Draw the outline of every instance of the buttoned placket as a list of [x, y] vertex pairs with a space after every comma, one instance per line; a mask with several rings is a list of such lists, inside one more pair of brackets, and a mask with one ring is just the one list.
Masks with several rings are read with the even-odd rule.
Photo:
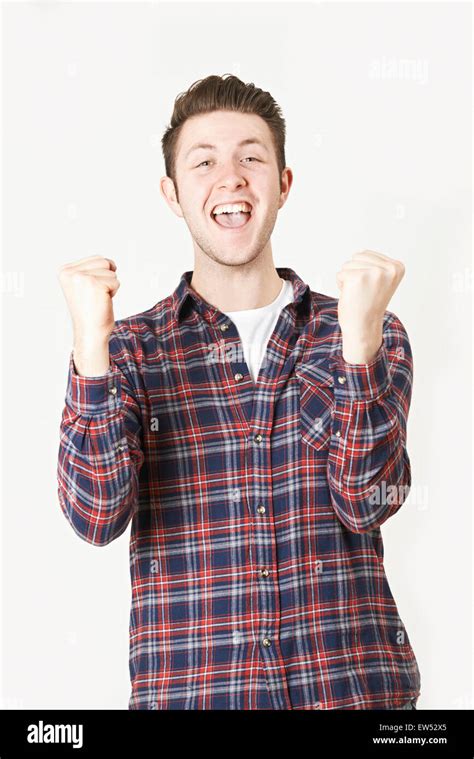
[[[222, 361], [224, 379], [232, 389], [235, 400], [235, 408], [242, 423], [241, 428], [246, 437], [247, 469], [250, 479], [247, 490], [248, 496], [248, 509], [253, 538], [252, 553], [254, 560], [253, 572], [255, 577], [254, 585], [259, 618], [254, 634], [259, 649], [269, 688], [269, 696], [275, 709], [292, 709], [286, 675], [286, 671], [280, 645], [280, 593], [277, 562], [277, 552], [271, 486], [271, 437], [276, 388], [280, 368], [270, 361], [266, 352], [264, 359], [264, 368], [256, 379], [265, 378], [265, 383], [254, 385], [245, 361]], [[215, 309], [204, 311], [204, 317], [214, 331], [214, 340], [219, 340], [238, 348], [236, 355], [243, 356], [242, 343], [236, 325], [223, 313]], [[295, 326], [295, 315], [291, 309], [280, 315], [267, 345], [267, 352], [275, 335], [286, 342], [289, 351], [289, 339]], [[271, 409], [271, 414], [265, 414], [265, 408]], [[219, 355], [227, 355], [226, 349]], [[265, 423], [256, 421], [264, 419]]]

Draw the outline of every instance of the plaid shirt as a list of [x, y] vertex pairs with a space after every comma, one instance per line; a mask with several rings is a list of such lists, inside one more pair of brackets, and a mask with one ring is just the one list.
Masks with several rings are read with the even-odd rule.
[[130, 709], [394, 709], [419, 696], [421, 674], [385, 574], [380, 526], [400, 508], [412, 483], [406, 445], [406, 425], [412, 389], [412, 354], [405, 329], [393, 312], [385, 311], [382, 346], [369, 364], [349, 364], [343, 358], [336, 299], [313, 291], [291, 268], [277, 268], [278, 275], [293, 282], [294, 300], [281, 311], [255, 386], [250, 377], [235, 324], [189, 286], [192, 271], [184, 272], [175, 291], [146, 312], [116, 322], [110, 338], [110, 366], [102, 377], [82, 377], [76, 373], [71, 350], [65, 407], [62, 414], [57, 474], [60, 506], [75, 532], [88, 543], [102, 547], [121, 535], [131, 522], [130, 559], [132, 598], [130, 617]]

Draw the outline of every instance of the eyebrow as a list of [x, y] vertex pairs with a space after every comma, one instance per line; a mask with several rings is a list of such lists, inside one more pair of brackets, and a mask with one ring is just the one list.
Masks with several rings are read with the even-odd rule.
[[[256, 144], [268, 152], [268, 149], [264, 143], [260, 139], [256, 138], [247, 138], [238, 143], [237, 147], [243, 147], [243, 146]], [[187, 159], [190, 154], [195, 151], [199, 149], [216, 150], [216, 146], [211, 144], [205, 143], [199, 143], [192, 146], [186, 153], [185, 158]]]

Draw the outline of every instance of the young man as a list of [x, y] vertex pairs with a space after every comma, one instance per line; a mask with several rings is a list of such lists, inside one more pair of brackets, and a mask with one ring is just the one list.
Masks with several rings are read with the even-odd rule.
[[371, 251], [357, 252], [337, 275], [340, 299], [313, 292], [292, 268], [274, 267], [270, 237], [292, 183], [292, 172], [284, 163], [285, 120], [271, 95], [232, 76], [212, 76], [196, 82], [176, 99], [172, 121], [163, 138], [166, 175], [161, 181], [162, 194], [172, 211], [186, 221], [194, 244], [194, 269], [183, 273], [175, 291], [146, 312], [115, 322], [111, 300], [119, 287], [115, 262], [96, 256], [61, 266], [59, 276], [72, 317], [74, 332], [58, 460], [58, 490], [61, 507], [78, 536], [99, 547], [119, 537], [131, 521], [130, 709], [413, 709], [420, 692], [420, 671], [384, 572], [381, 526], [404, 503], [411, 481], [405, 434], [412, 387], [412, 354], [404, 326], [387, 306], [405, 271], [401, 262]]

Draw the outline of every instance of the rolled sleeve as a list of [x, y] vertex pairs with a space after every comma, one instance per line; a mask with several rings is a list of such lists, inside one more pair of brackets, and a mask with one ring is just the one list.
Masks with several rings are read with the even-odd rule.
[[384, 340], [375, 356], [370, 362], [363, 364], [354, 364], [346, 362], [341, 354], [334, 355], [329, 362], [334, 378], [334, 392], [336, 398], [367, 401], [375, 400], [384, 394], [390, 386], [391, 379], [387, 349]]
[[69, 361], [69, 366], [66, 395], [66, 402], [71, 409], [82, 416], [88, 416], [118, 411], [123, 401], [122, 397], [121, 372], [111, 357], [109, 367], [105, 374], [95, 377], [82, 376], [77, 373], [74, 361], [73, 351], [71, 350]]

